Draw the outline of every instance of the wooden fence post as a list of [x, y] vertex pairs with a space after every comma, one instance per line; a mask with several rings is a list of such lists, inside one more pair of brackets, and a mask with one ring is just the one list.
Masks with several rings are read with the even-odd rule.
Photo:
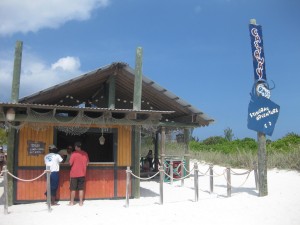
[[130, 179], [130, 168], [131, 167], [127, 166], [126, 175], [126, 208], [130, 207], [129, 206], [129, 195]]
[[198, 182], [198, 165], [195, 161], [194, 166], [194, 180], [195, 196], [195, 202], [198, 202], [199, 190], [198, 185], [199, 187]]
[[214, 193], [213, 192], [213, 165], [211, 165], [209, 166], [210, 176], [210, 194]]
[[231, 169], [229, 168], [225, 169], [227, 170], [227, 197], [231, 197]]
[[2, 169], [4, 180], [4, 214], [7, 215], [8, 213], [8, 178], [7, 174], [8, 174], [7, 166], [3, 166], [3, 171]]
[[47, 200], [48, 212], [51, 212], [51, 189], [50, 176], [51, 172], [50, 170], [50, 166], [46, 166], [47, 174], [46, 172], [47, 182]]
[[162, 165], [159, 170], [160, 174], [160, 204], [163, 205], [163, 189], [164, 175], [164, 169]]

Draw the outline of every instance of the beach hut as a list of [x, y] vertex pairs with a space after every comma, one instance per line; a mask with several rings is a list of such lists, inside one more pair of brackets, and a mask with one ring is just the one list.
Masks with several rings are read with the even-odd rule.
[[[183, 129], [185, 136], [189, 136], [191, 128], [208, 126], [214, 121], [201, 111], [174, 94], [159, 85], [145, 76], [141, 76], [141, 83], [137, 82], [136, 71], [127, 64], [122, 62], [116, 62], [33, 94], [22, 98], [16, 103], [0, 103], [0, 120], [5, 123], [7, 127], [11, 129], [13, 143], [9, 147], [14, 152], [11, 158], [13, 165], [13, 175], [23, 179], [31, 179], [38, 176], [45, 170], [44, 155], [48, 153], [48, 146], [53, 143], [60, 149], [73, 145], [75, 141], [82, 141], [83, 149], [89, 154], [90, 162], [87, 173], [85, 199], [111, 199], [124, 198], [126, 193], [126, 167], [129, 166], [133, 172], [139, 176], [140, 162], [141, 130], [145, 129], [151, 132], [156, 132], [160, 136], [155, 141], [162, 141], [161, 149], [156, 150], [161, 160], [164, 156], [164, 135], [166, 129]], [[45, 201], [46, 178], [42, 178], [31, 182], [23, 182], [19, 180], [13, 180], [13, 204], [38, 201]], [[70, 195], [69, 188], [69, 172], [70, 168], [68, 164], [62, 164], [60, 171], [60, 181], [58, 193], [59, 200], [68, 200]], [[130, 197], [139, 197], [139, 183], [138, 179], [132, 179]], [[188, 138], [183, 139], [187, 144], [185, 157], [188, 162]]]

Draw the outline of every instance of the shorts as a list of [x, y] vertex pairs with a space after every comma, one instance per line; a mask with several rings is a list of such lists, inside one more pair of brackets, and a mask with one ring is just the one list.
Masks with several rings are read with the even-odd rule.
[[84, 190], [85, 181], [85, 177], [78, 177], [74, 178], [71, 178], [70, 181], [70, 190], [75, 190], [73, 191], [80, 190]]

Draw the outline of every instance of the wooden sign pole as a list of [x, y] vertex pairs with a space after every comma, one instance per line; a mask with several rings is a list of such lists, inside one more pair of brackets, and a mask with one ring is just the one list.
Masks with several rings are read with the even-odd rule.
[[[258, 148], [258, 171], [259, 191], [259, 196], [261, 197], [266, 196], [268, 195], [268, 191], [267, 172], [267, 163], [266, 144], [266, 136], [265, 134], [261, 132], [257, 132]], [[256, 21], [255, 19], [251, 19], [250, 22], [250, 24], [256, 25]]]

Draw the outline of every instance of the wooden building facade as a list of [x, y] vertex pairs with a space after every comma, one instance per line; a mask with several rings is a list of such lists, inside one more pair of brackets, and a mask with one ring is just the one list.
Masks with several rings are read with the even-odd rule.
[[[130, 166], [135, 174], [139, 174], [140, 156], [140, 137], [141, 129], [147, 129], [151, 132], [164, 132], [165, 127], [173, 129], [179, 128], [184, 129], [187, 137], [189, 129], [209, 125], [213, 120], [191, 105], [146, 77], [142, 77], [140, 109], [134, 109], [135, 71], [124, 63], [115, 63], [62, 83], [21, 99], [16, 103], [0, 103], [0, 118], [11, 130], [13, 142], [9, 151], [14, 151], [11, 160], [14, 175], [23, 179], [33, 179], [45, 171], [44, 157], [48, 152], [48, 145], [55, 144], [60, 150], [68, 145], [73, 145], [75, 141], [81, 141], [90, 158], [90, 163], [87, 170], [85, 199], [105, 199], [124, 198], [126, 190], [126, 167]], [[13, 203], [40, 201], [45, 200], [46, 179], [42, 178], [31, 182], [13, 181]], [[69, 172], [70, 168], [68, 164], [61, 164], [58, 196], [60, 200], [68, 200], [70, 196], [69, 185]], [[102, 135], [105, 139], [105, 144], [100, 144], [99, 140]], [[12, 111], [14, 115], [13, 119], [7, 116]], [[135, 190], [132, 189], [131, 197], [135, 197]], [[159, 150], [158, 154], [163, 157], [163, 150]]]

